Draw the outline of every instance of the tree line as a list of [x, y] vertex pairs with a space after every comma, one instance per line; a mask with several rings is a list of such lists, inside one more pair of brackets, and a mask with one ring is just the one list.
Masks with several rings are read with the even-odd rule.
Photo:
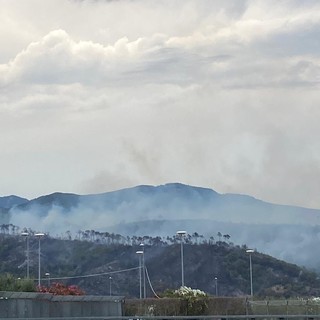
[[[92, 230], [79, 230], [74, 236], [70, 230], [58, 236], [52, 236], [48, 234], [45, 235], [53, 238], [63, 240], [75, 240], [92, 242], [100, 244], [113, 245], [137, 245], [141, 243], [152, 246], [165, 246], [180, 243], [181, 239], [179, 235], [167, 236], [163, 237], [157, 236], [125, 236], [112, 232]], [[211, 244], [227, 243], [232, 246], [230, 240], [231, 236], [228, 234], [223, 234], [219, 231], [215, 236], [206, 237], [196, 232], [184, 235], [184, 243], [189, 244]], [[0, 235], [10, 235], [17, 236], [22, 233], [27, 234], [30, 236], [34, 236], [37, 232], [29, 228], [21, 228], [12, 224], [0, 224]]]
[[[180, 236], [176, 235], [163, 237], [157, 236], [124, 236], [120, 234], [106, 231], [88, 230], [80, 230], [74, 235], [69, 230], [59, 236], [50, 236], [50, 233], [45, 235], [53, 238], [63, 240], [76, 240], [93, 242], [101, 244], [113, 245], [117, 244], [126, 245], [136, 245], [142, 243], [152, 246], [165, 246], [180, 243], [181, 239]], [[207, 238], [197, 232], [195, 232], [188, 234], [184, 237], [184, 242], [188, 244], [218, 244], [223, 242], [225, 243], [232, 244], [230, 241], [231, 236], [228, 234], [223, 234], [219, 231], [216, 235]], [[0, 234], [5, 235], [12, 235], [16, 236], [26, 232], [30, 236], [34, 236], [37, 232], [29, 228], [21, 228], [10, 223], [11, 224], [0, 224]]]

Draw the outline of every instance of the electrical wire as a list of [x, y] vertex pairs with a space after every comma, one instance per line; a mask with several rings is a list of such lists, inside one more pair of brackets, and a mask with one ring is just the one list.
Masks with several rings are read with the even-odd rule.
[[[84, 278], [100, 276], [106, 275], [113, 274], [121, 273], [139, 269], [139, 267], [133, 267], [135, 268], [124, 269], [116, 271], [112, 271], [108, 272], [93, 274], [76, 276], [64, 277], [50, 277], [50, 280], [64, 280], [69, 279]], [[43, 278], [40, 280], [48, 280], [48, 278]], [[38, 279], [33, 279], [36, 280]]]
[[152, 291], [156, 298], [161, 299], [156, 293], [154, 290], [149, 277], [148, 271], [145, 265], [145, 269], [149, 285]]

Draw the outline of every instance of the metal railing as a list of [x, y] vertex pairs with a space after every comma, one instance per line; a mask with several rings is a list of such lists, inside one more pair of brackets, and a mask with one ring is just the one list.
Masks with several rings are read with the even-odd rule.
[[313, 320], [320, 319], [320, 314], [316, 315], [286, 315], [281, 314], [277, 315], [223, 315], [189, 316], [122, 316], [118, 316], [84, 317], [57, 317], [17, 318], [0, 318], [2, 320]]

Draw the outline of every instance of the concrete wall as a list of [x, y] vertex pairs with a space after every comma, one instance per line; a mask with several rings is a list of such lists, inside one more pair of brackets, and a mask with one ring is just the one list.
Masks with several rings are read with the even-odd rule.
[[122, 316], [122, 307], [123, 297], [87, 296], [55, 296], [51, 294], [33, 293], [4, 292], [0, 292], [0, 318], [27, 318], [50, 317], [76, 317], [109, 316]]

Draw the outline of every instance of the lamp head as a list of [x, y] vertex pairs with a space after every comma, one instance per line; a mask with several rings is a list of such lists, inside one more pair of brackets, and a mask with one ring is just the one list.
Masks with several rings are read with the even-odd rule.
[[44, 233], [39, 233], [41, 232], [35, 234], [36, 237], [41, 237], [45, 235]]
[[252, 249], [248, 249], [247, 248], [246, 253], [253, 253], [255, 251]]

